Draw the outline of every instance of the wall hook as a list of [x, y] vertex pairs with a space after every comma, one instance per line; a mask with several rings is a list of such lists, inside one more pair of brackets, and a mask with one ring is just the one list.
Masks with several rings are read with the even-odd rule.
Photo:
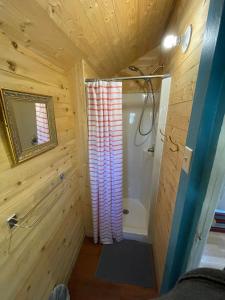
[[169, 139], [172, 144], [177, 148], [173, 149], [170, 147], [170, 149], [169, 147], [170, 151], [174, 152], [178, 152], [179, 150], [179, 145], [174, 141], [173, 141], [171, 136], [169, 136]]
[[165, 140], [167, 141], [168, 140], [168, 136], [163, 133], [161, 129], [160, 128], [160, 133], [162, 136], [163, 138], [164, 136], [164, 140], [162, 137], [161, 140], [164, 144]]

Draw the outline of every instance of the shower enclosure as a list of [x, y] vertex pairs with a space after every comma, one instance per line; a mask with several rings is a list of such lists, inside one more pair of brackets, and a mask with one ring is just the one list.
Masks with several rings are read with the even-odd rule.
[[[88, 100], [89, 162], [93, 220], [95, 240], [97, 243], [99, 236], [102, 243], [112, 243], [118, 234], [118, 242], [122, 237], [144, 241], [151, 241], [150, 229], [153, 222], [149, 222], [151, 209], [157, 197], [161, 161], [163, 146], [163, 140], [160, 132], [164, 132], [168, 104], [170, 80], [167, 75], [145, 75], [136, 67], [132, 65], [131, 70], [139, 73], [142, 76], [131, 77], [109, 78], [100, 80], [92, 79], [86, 79]], [[143, 92], [137, 93], [122, 94], [122, 80], [144, 80]], [[152, 81], [155, 77], [162, 79], [161, 90], [157, 93], [152, 86]]]
[[[155, 129], [154, 127], [152, 133], [145, 136], [140, 136], [138, 129], [138, 125], [141, 115], [142, 108], [144, 104], [145, 97], [145, 93], [131, 93], [123, 95], [123, 197], [124, 195], [123, 203], [124, 209], [123, 228], [124, 236], [130, 238], [145, 239], [148, 234], [148, 213], [150, 208], [151, 180], [153, 165], [155, 138]], [[152, 110], [151, 103], [148, 103], [143, 117], [142, 126], [143, 131], [147, 131], [152, 120]]]
[[[170, 78], [162, 79], [161, 92], [153, 92], [156, 104], [155, 109], [155, 120], [152, 132], [146, 135], [140, 135], [139, 128], [139, 124], [146, 95], [144, 92], [123, 94], [123, 107], [122, 111], [123, 117], [123, 206], [124, 210], [123, 219], [123, 232], [124, 238], [133, 239], [144, 241], [149, 241], [149, 224], [150, 210], [157, 196], [157, 189], [159, 178], [160, 167], [163, 145], [160, 134], [160, 129], [164, 132], [168, 104], [169, 92], [169, 86]], [[148, 101], [143, 116], [141, 126], [141, 133], [147, 133], [152, 123], [153, 113], [152, 101]], [[149, 96], [152, 98], [152, 94]]]

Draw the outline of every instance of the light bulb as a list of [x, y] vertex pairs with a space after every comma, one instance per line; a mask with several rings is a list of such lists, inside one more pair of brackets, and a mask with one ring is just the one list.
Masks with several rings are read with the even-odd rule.
[[163, 47], [166, 49], [170, 49], [174, 47], [178, 44], [178, 37], [175, 35], [171, 35], [173, 34], [169, 35], [168, 35], [164, 38], [163, 43]]

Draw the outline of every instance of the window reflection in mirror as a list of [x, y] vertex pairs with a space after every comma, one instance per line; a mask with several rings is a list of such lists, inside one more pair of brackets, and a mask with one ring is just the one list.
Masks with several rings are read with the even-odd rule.
[[50, 141], [48, 121], [46, 104], [44, 103], [25, 102], [21, 101], [15, 101], [15, 99], [12, 103], [13, 113], [15, 117], [18, 133], [20, 140], [21, 145], [23, 149], [29, 148], [35, 145], [39, 145]]

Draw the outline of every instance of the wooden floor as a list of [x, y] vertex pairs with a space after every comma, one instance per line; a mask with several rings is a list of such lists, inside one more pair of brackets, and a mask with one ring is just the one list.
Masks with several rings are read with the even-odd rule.
[[207, 243], [205, 246], [201, 260], [200, 265], [200, 267], [208, 267], [213, 268], [224, 269], [225, 267], [225, 233], [214, 232], [210, 232], [208, 238]]
[[101, 245], [94, 245], [91, 240], [86, 238], [84, 242], [77, 260], [69, 282], [69, 287], [71, 298], [71, 300], [138, 300], [147, 300], [152, 299], [157, 296], [157, 292], [153, 289], [145, 288], [137, 286], [122, 284], [116, 284], [104, 281], [96, 278], [95, 274], [98, 264], [99, 259], [101, 252]]

